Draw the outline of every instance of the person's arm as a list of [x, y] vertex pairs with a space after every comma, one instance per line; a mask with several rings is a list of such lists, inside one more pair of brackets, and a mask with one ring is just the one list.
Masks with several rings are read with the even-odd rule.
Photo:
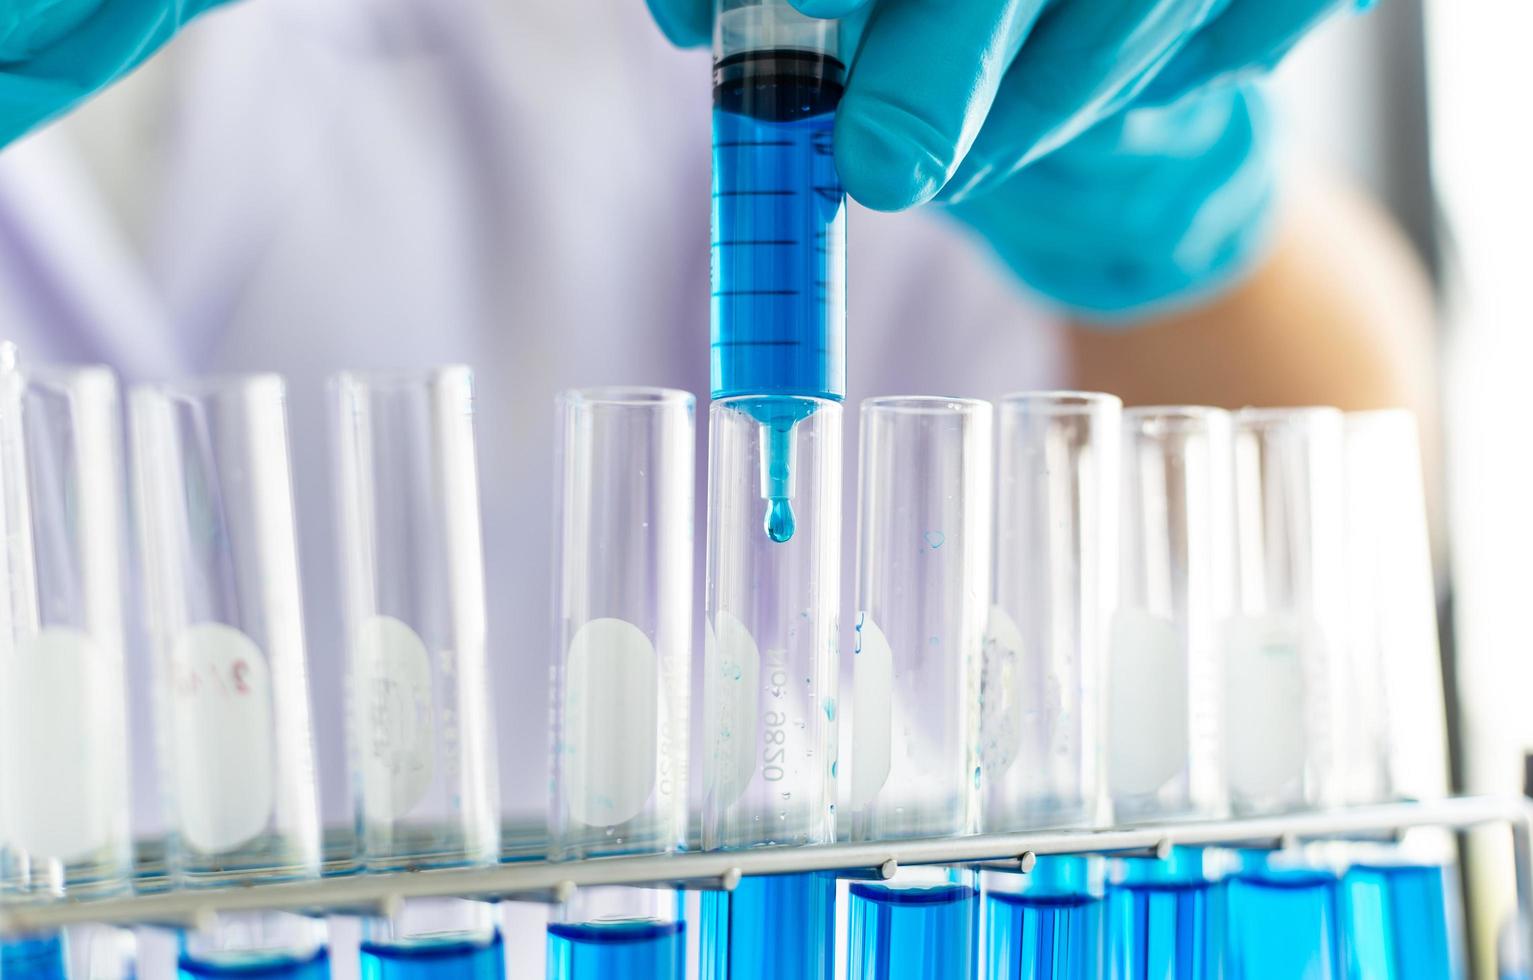
[[1185, 311], [1149, 318], [1126, 330], [1122, 323], [1106, 330], [1076, 323], [1068, 342], [1073, 383], [1083, 389], [1114, 391], [1130, 404], [1205, 404], [1228, 407], [1325, 404], [1349, 410], [1401, 406], [1416, 409], [1424, 425], [1434, 417], [1433, 348], [1434, 301], [1425, 270], [1391, 220], [1360, 192], [1341, 183], [1311, 179], [1289, 191], [1281, 208], [1270, 253], [1241, 283], [1208, 302]]

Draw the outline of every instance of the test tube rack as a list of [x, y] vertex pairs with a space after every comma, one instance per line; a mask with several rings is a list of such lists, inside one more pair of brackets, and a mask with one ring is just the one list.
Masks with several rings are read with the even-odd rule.
[[1127, 857], [1164, 857], [1181, 845], [1277, 849], [1313, 842], [1380, 841], [1423, 826], [1454, 830], [1500, 825], [1509, 831], [1515, 852], [1517, 889], [1523, 934], [1533, 939], [1533, 801], [1520, 798], [1464, 797], [1432, 802], [1397, 803], [1263, 817], [1164, 824], [1102, 830], [1068, 830], [893, 841], [599, 858], [573, 861], [505, 860], [494, 866], [363, 874], [355, 861], [333, 860], [322, 878], [153, 890], [153, 868], [134, 894], [0, 903], [0, 939], [87, 923], [206, 928], [221, 911], [284, 910], [311, 914], [390, 915], [407, 899], [441, 897], [557, 903], [569, 900], [579, 888], [606, 885], [647, 885], [699, 890], [732, 890], [743, 877], [829, 871], [853, 878], [888, 879], [902, 866], [959, 865], [1026, 874], [1039, 856], [1076, 854]]

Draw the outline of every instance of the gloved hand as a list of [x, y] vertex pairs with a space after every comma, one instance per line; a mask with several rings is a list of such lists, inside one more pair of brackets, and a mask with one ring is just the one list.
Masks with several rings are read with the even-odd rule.
[[11, 142], [39, 124], [59, 114], [136, 67], [195, 15], [225, 0], [0, 0], [0, 147]]
[[[1269, 225], [1273, 180], [1259, 98], [1239, 83], [1273, 66], [1310, 27], [1341, 6], [1370, 6], [1368, 0], [791, 0], [807, 15], [843, 17], [843, 52], [855, 51], [835, 130], [836, 166], [849, 193], [867, 207], [893, 211], [935, 199], [984, 237], [1025, 284], [1062, 306], [1110, 322], [1186, 301], [1218, 289], [1257, 261]], [[679, 45], [702, 43], [709, 35], [713, 0], [647, 0], [662, 30]]]
[[951, 214], [980, 234], [1021, 281], [1048, 300], [1106, 326], [1200, 299], [1230, 282], [1258, 261], [1269, 237], [1275, 181], [1267, 119], [1260, 95], [1249, 85], [1211, 87], [1171, 105], [1130, 109], [1100, 124], [988, 190], [948, 206]]
[[[1206, 85], [1274, 65], [1306, 31], [1334, 9], [1368, 0], [841, 0], [791, 0], [806, 15], [847, 18], [852, 43], [843, 40], [843, 51], [855, 50], [835, 132], [837, 166], [848, 192], [863, 205], [880, 210], [900, 210], [938, 196], [954, 202], [983, 192], [1134, 103], [1168, 104]], [[701, 44], [709, 38], [713, 0], [647, 0], [659, 25], [675, 43]]]

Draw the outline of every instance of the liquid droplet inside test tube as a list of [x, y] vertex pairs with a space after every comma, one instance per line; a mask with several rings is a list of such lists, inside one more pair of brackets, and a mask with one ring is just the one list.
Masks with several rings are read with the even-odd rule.
[[765, 530], [773, 542], [784, 543], [791, 539], [795, 531], [795, 520], [789, 499], [785, 497], [769, 498], [765, 521]]

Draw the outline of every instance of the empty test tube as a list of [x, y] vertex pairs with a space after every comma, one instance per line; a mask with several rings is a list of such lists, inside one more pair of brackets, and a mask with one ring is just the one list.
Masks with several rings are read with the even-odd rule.
[[[274, 375], [253, 375], [140, 387], [132, 395], [133, 462], [145, 587], [146, 620], [157, 668], [157, 711], [170, 832], [168, 860], [171, 881], [180, 887], [242, 879], [303, 878], [319, 874], [320, 849], [303, 620], [283, 381]], [[324, 922], [290, 913], [234, 913], [220, 916], [215, 927], [183, 935], [180, 968], [183, 976], [216, 976], [258, 964], [274, 976], [327, 976]]]
[[1119, 607], [1113, 617], [1107, 672], [1108, 782], [1117, 822], [1187, 818], [1217, 819], [1228, 810], [1228, 794], [1221, 746], [1223, 632], [1233, 609], [1234, 544], [1232, 422], [1228, 413], [1209, 407], [1131, 409], [1124, 414]]
[[[795, 533], [783, 542], [762, 533], [758, 471], [774, 432], [755, 417], [752, 398], [714, 401], [710, 413], [709, 529], [703, 723], [703, 846], [708, 849], [827, 843], [834, 840], [837, 755], [837, 660], [841, 522], [841, 405], [814, 400], [792, 431]], [[702, 895], [704, 977], [738, 979], [785, 976], [825, 979], [833, 966], [834, 879], [822, 873], [746, 879], [732, 892]]]
[[1225, 729], [1232, 811], [1243, 816], [1342, 803], [1342, 744], [1347, 697], [1344, 588], [1345, 580], [1343, 417], [1332, 408], [1245, 410], [1236, 415], [1235, 450], [1237, 541], [1237, 610], [1226, 639]]
[[131, 874], [131, 839], [129, 826], [124, 627], [125, 494], [118, 389], [113, 373], [102, 367], [19, 369], [0, 366], [0, 517], [7, 546], [0, 564], [0, 689], [6, 692], [7, 708], [0, 716], [0, 862], [5, 890], [39, 896], [125, 889]]
[[[559, 399], [558, 515], [555, 522], [556, 664], [553, 698], [553, 800], [551, 856], [556, 859], [616, 854], [666, 853], [685, 845], [693, 539], [694, 398], [685, 392], [664, 389], [618, 388], [567, 391]], [[675, 894], [668, 889], [587, 889], [555, 911], [549, 929], [549, 978], [616, 976], [678, 977], [684, 963], [675, 956], [685, 929]]]
[[994, 832], [1097, 824], [1105, 819], [1103, 671], [1117, 587], [1119, 459], [1121, 404], [1115, 396], [1094, 393], [1036, 392], [1011, 395], [1000, 402], [994, 594], [986, 643], [983, 688], [984, 830]]
[[[362, 858], [371, 870], [492, 864], [499, 858], [499, 797], [486, 651], [486, 612], [470, 370], [462, 366], [410, 374], [342, 374], [331, 380], [345, 620], [348, 638], [353, 781]], [[476, 977], [503, 972], [501, 942], [492, 904], [453, 899], [409, 900], [395, 916], [364, 922], [363, 970], [381, 979], [422, 975]]]

